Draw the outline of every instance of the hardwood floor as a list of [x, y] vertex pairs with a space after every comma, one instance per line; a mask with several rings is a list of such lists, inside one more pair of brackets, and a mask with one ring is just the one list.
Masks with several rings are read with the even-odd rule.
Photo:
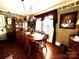
[[9, 56], [13, 57], [11, 58], [14, 59], [69, 59], [65, 57], [68, 57], [64, 55], [63, 56], [62, 50], [58, 47], [49, 43], [46, 44], [47, 48], [47, 53], [46, 53], [44, 48], [43, 51], [41, 51], [33, 47], [32, 46], [31, 52], [29, 57], [29, 53], [28, 49], [25, 50], [23, 46], [19, 43], [17, 42], [19, 41], [14, 40], [12, 41], [7, 41], [0, 43], [0, 59], [4, 59]]

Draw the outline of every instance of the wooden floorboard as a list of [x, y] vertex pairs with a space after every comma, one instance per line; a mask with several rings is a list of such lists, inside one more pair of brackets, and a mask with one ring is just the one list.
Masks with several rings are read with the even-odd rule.
[[46, 54], [45, 49], [42, 51], [38, 50], [34, 48], [31, 49], [31, 52], [29, 57], [29, 53], [28, 49], [25, 50], [23, 46], [15, 40], [13, 41], [14, 40], [11, 41], [7, 41], [0, 43], [0, 59], [5, 59], [7, 57], [12, 55], [12, 58], [15, 59], [69, 59], [65, 57], [67, 56], [63, 55], [62, 50], [58, 47], [49, 43], [46, 44], [47, 48], [47, 52]]

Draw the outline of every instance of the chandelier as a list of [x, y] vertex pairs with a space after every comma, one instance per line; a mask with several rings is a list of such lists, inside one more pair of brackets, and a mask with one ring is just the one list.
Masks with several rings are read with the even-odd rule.
[[[27, 21], [31, 21], [31, 22], [35, 21], [36, 17], [35, 19], [34, 15], [27, 15], [26, 18]], [[21, 0], [22, 2], [23, 7], [25, 12], [26, 12], [26, 10], [23, 2], [25, 1], [23, 0]], [[32, 10], [32, 6], [30, 4], [30, 14]]]

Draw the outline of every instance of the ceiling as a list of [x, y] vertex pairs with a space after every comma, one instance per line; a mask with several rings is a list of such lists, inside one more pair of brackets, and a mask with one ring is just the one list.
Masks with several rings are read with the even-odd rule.
[[[0, 0], [0, 10], [4, 11], [18, 14], [23, 15], [36, 14], [36, 15], [39, 14], [52, 10], [64, 5], [77, 1], [78, 0], [24, 0], [23, 2], [20, 0]], [[24, 11], [23, 5], [24, 4], [25, 9]], [[30, 5], [32, 7], [30, 12]]]

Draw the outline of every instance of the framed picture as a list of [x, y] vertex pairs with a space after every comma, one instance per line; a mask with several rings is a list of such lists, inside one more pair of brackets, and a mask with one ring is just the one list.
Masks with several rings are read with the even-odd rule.
[[74, 29], [76, 24], [77, 18], [77, 13], [79, 12], [75, 11], [73, 12], [68, 13], [64, 14], [61, 14], [60, 17], [60, 28], [63, 28]]

